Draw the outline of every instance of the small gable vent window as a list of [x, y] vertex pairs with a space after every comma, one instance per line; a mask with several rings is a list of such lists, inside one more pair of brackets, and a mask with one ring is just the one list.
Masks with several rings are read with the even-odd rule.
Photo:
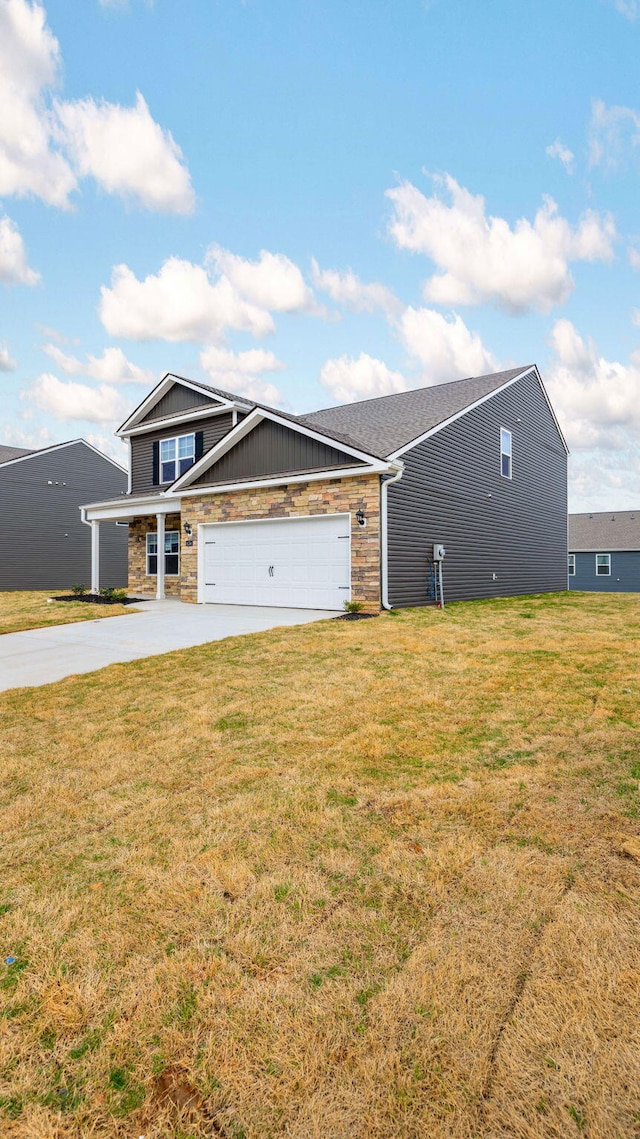
[[160, 482], [165, 483], [171, 483], [188, 470], [195, 460], [196, 441], [195, 433], [178, 437], [160, 440]]
[[512, 436], [511, 432], [501, 427], [500, 432], [500, 471], [502, 476], [509, 479], [512, 479]]
[[576, 570], [576, 563], [575, 554], [569, 552], [568, 557], [568, 576], [575, 576]]
[[599, 576], [610, 576], [611, 572], [611, 555], [607, 553], [608, 554], [596, 554], [596, 574]]

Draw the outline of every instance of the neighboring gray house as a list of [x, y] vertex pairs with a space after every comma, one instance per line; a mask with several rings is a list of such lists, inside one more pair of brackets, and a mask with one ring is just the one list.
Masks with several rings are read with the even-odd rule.
[[640, 592], [640, 510], [581, 513], [569, 515], [569, 529], [568, 576], [569, 588], [586, 591], [623, 592]]
[[[81, 438], [69, 442], [33, 451], [16, 447], [0, 446], [0, 531], [2, 535], [2, 550], [0, 558], [0, 591], [19, 590], [69, 590], [73, 583], [89, 585], [91, 568], [91, 529], [82, 523], [79, 507], [88, 497], [105, 496], [113, 497], [127, 493], [127, 476], [123, 468]], [[113, 522], [103, 528], [101, 538], [105, 585], [124, 586], [127, 580], [127, 527], [117, 527]]]
[[[105, 577], [98, 554], [100, 527], [116, 519], [129, 522], [129, 588], [163, 597], [167, 592], [191, 602], [267, 605], [338, 610], [346, 599], [363, 602], [366, 608], [421, 606], [436, 600], [441, 565], [445, 601], [564, 590], [567, 582], [567, 448], [536, 366], [532, 365], [295, 416], [187, 378], [167, 374], [117, 431], [131, 450], [130, 486], [125, 500], [90, 502], [83, 510], [94, 531], [93, 585]], [[436, 557], [438, 545], [446, 548], [443, 564]]]

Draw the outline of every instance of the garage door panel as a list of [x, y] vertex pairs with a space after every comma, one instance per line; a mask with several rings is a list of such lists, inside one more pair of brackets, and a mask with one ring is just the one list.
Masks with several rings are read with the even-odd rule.
[[201, 567], [200, 600], [229, 604], [252, 604], [300, 608], [339, 609], [350, 595], [350, 557], [349, 516], [324, 515], [302, 520], [293, 519], [227, 524], [207, 524], [202, 527], [203, 551]]

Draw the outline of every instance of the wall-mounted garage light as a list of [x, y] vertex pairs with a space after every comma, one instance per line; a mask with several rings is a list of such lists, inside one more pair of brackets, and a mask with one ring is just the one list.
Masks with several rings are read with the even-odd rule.
[[355, 516], [359, 526], [364, 527], [366, 524], [366, 519], [363, 511], [361, 509], [356, 512]]
[[184, 531], [188, 538], [192, 535], [192, 528], [189, 522], [185, 522], [184, 525]]

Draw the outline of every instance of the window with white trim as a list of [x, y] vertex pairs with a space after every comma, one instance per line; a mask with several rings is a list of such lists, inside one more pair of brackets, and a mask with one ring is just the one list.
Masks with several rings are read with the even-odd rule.
[[160, 440], [160, 483], [172, 483], [180, 476], [186, 472], [195, 461], [195, 433], [186, 435]]
[[500, 472], [503, 477], [510, 479], [512, 478], [512, 435], [510, 431], [500, 427]]
[[576, 570], [576, 556], [572, 553], [568, 553], [568, 576], [575, 576]]
[[611, 572], [611, 555], [607, 553], [605, 554], [596, 554], [596, 576], [610, 576]]
[[[179, 572], [180, 540], [180, 531], [165, 531], [165, 549], [164, 553], [165, 563], [165, 576], [178, 576]], [[146, 550], [147, 576], [157, 576], [158, 554], [158, 535], [154, 532], [148, 532], [146, 536]]]

